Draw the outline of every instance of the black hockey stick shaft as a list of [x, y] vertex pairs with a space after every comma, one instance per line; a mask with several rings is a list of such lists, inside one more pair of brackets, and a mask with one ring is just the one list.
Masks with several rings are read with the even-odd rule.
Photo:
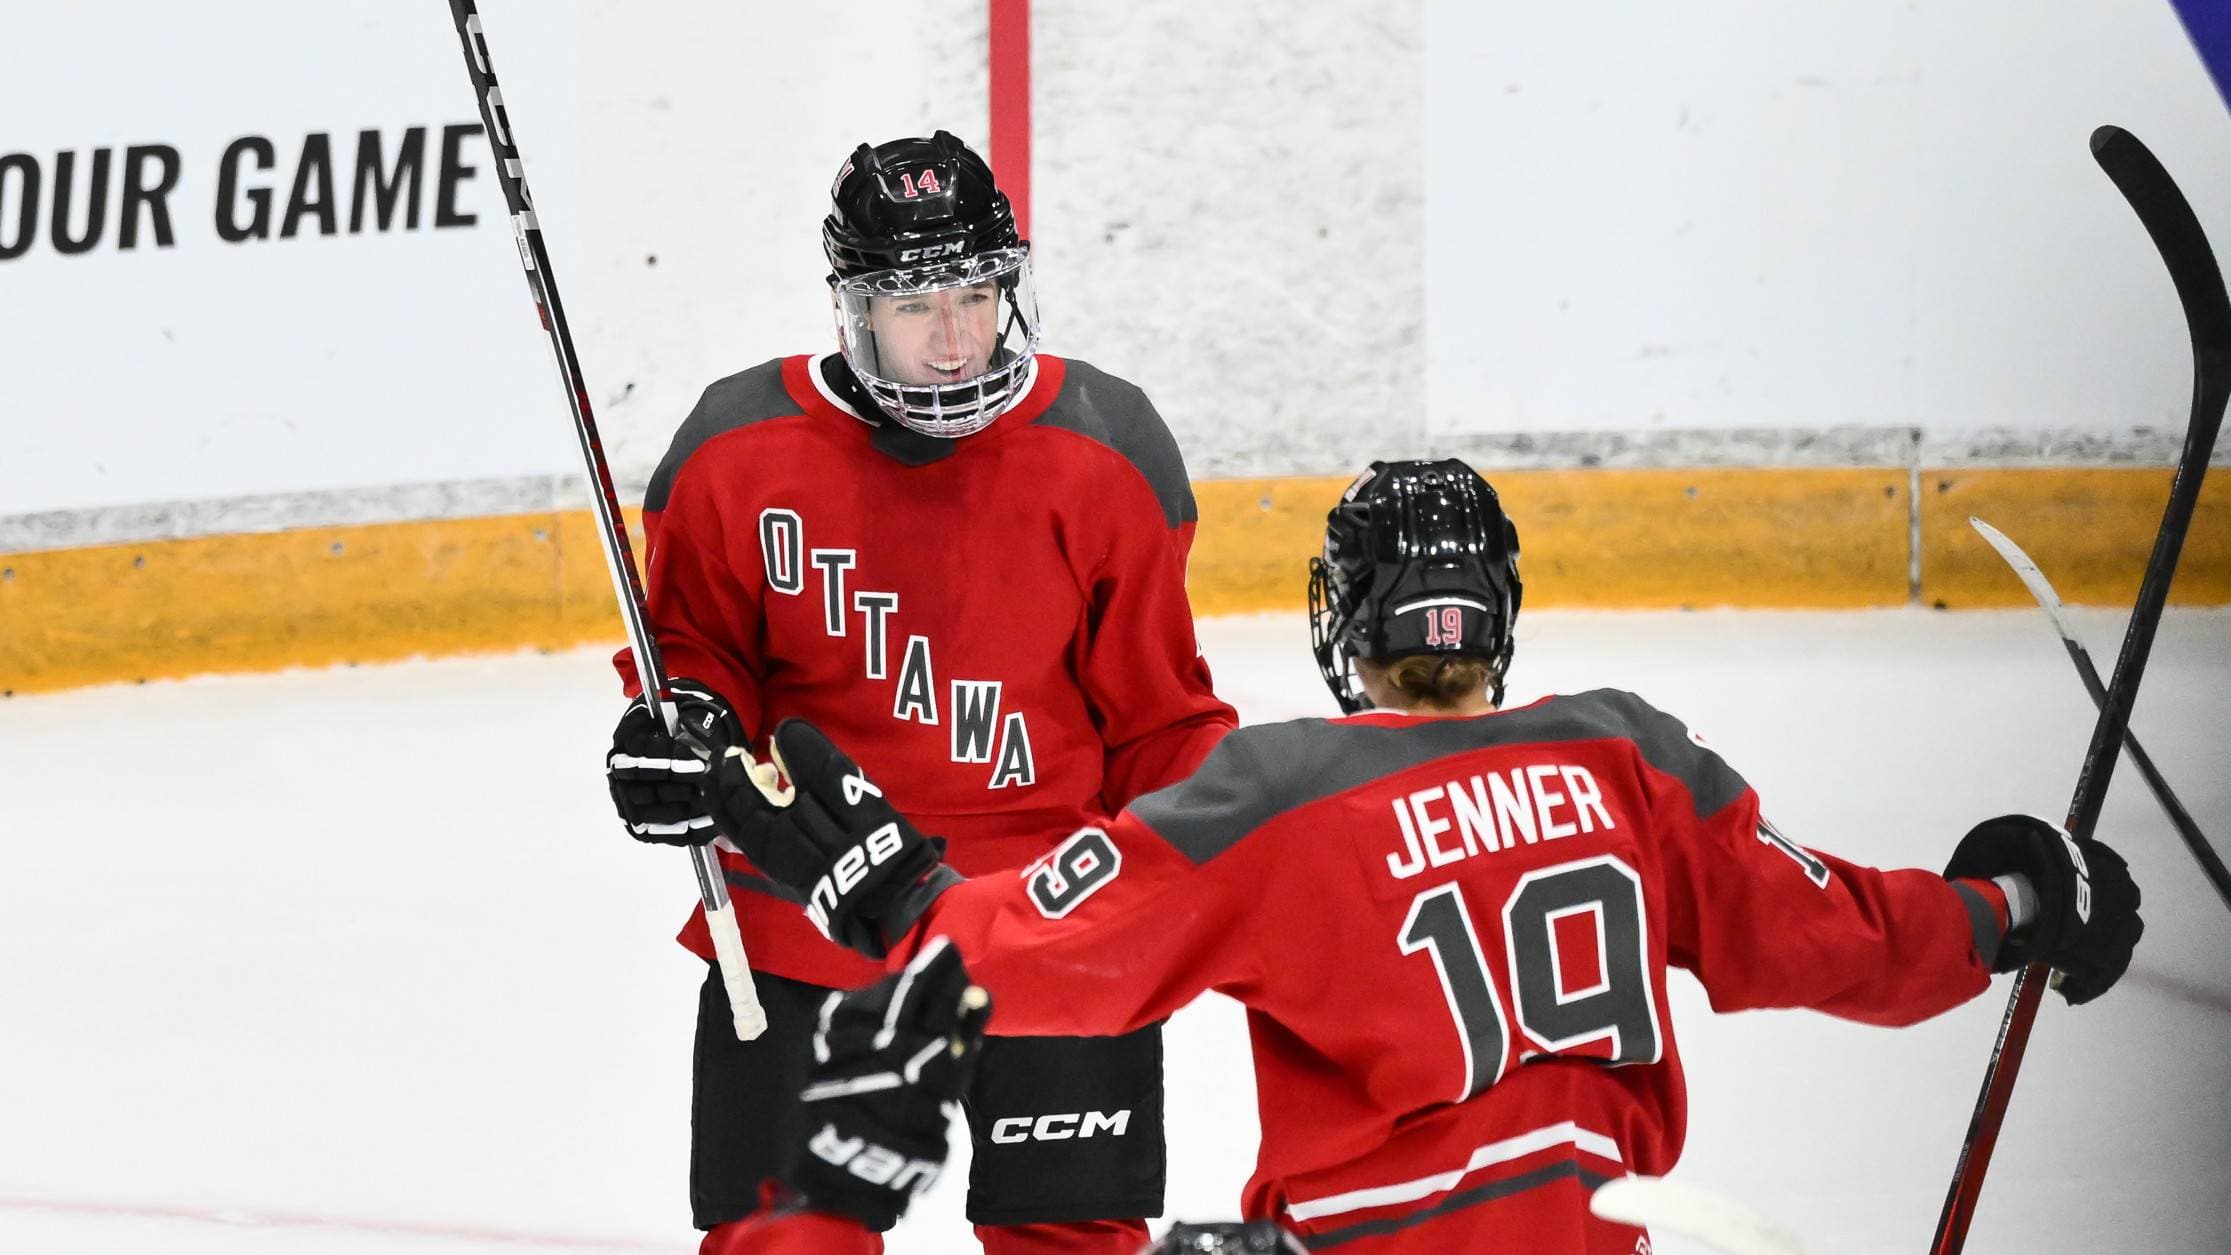
[[[2050, 619], [2096, 708], [2105, 709], [2107, 693], [2093, 660], [2067, 620], [2060, 597], [2035, 562], [2015, 542], [1983, 520], [1971, 517], [1970, 523], [2006, 561]], [[2124, 749], [2196, 862], [2227, 908], [2231, 908], [2231, 873], [2133, 732], [2126, 728]]]
[[[2066, 828], [2080, 843], [2089, 839], [2097, 822], [2139, 684], [2231, 390], [2231, 300], [2200, 223], [2168, 173], [2144, 145], [2120, 127], [2102, 126], [2091, 134], [2091, 152], [2142, 221], [2171, 274], [2187, 321], [2194, 354], [2194, 385], [2188, 429], [2166, 509], [2104, 702], [2079, 773]], [[1932, 1245], [1932, 1255], [1956, 1255], [1961, 1252], [2045, 985], [2044, 965], [2032, 964], [2017, 975]]]
[[[629, 640], [645, 704], [673, 731], [675, 717], [655, 636], [649, 630], [644, 594], [616, 493], [520, 155], [474, 0], [449, 1], [516, 238], [520, 260], [567, 397], [591, 492], [590, 496], [608, 569]], [[748, 1040], [764, 1029], [764, 1019], [745, 962], [722, 870], [710, 845], [691, 846], [693, 869], [735, 1013], [738, 1036]]]

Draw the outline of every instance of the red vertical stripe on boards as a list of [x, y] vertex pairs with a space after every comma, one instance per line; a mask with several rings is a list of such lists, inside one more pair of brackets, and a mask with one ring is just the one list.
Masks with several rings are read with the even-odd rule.
[[1000, 185], [1011, 201], [1020, 234], [1029, 239], [1031, 219], [1031, 119], [1030, 0], [988, 0], [989, 36], [989, 159]]

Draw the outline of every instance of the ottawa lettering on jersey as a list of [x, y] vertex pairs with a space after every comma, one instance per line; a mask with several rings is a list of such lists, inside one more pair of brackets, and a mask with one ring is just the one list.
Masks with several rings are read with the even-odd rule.
[[777, 594], [801, 597], [813, 585], [821, 605], [821, 627], [828, 638], [850, 638], [857, 627], [861, 645], [861, 668], [864, 679], [894, 682], [892, 717], [899, 721], [949, 727], [950, 758], [953, 763], [990, 765], [986, 788], [1028, 787], [1036, 783], [1035, 760], [1025, 713], [1001, 710], [1001, 681], [953, 678], [940, 690], [931, 639], [919, 633], [905, 634], [894, 680], [890, 661], [905, 618], [897, 592], [850, 587], [850, 574], [860, 563], [856, 548], [806, 548], [802, 515], [791, 509], [772, 507], [760, 511], [758, 536], [768, 587]]
[[1570, 764], [1542, 763], [1482, 774], [1417, 791], [1393, 800], [1392, 807], [1400, 835], [1400, 848], [1386, 855], [1388, 870], [1397, 879], [1408, 879], [1426, 870], [1515, 847], [1617, 827], [1603, 804], [1601, 788], [1585, 768]]

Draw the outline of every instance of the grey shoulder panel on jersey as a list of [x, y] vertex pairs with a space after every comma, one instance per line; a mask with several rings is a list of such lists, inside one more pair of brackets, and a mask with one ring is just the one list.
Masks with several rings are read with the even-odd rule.
[[646, 488], [645, 510], [664, 510], [679, 470], [699, 447], [717, 435], [764, 420], [799, 414], [801, 409], [785, 388], [782, 377], [783, 359], [775, 359], [722, 379], [707, 387], [675, 436]]
[[1130, 811], [1196, 865], [1209, 861], [1280, 815], [1441, 757], [1496, 746], [1541, 745], [1619, 738], [1631, 741], [1653, 766], [1684, 781], [1701, 818], [1739, 798], [1748, 785], [1715, 754], [1692, 741], [1681, 724], [1631, 694], [1599, 690], [1485, 717], [1420, 720], [1389, 727], [1308, 719], [1239, 728], [1227, 735], [1190, 777], [1133, 801]]
[[1160, 415], [1139, 387], [1078, 359], [1064, 359], [1065, 373], [1060, 393], [1034, 424], [1078, 432], [1122, 454], [1145, 477], [1161, 505], [1168, 525], [1174, 527], [1197, 519], [1196, 504], [1179, 448]]
[[1595, 703], [1623, 725], [1623, 734], [1634, 743], [1650, 766], [1681, 781], [1691, 795], [1695, 815], [1701, 820], [1741, 797], [1750, 786], [1720, 755], [1695, 738], [1686, 725], [1631, 692], [1603, 688], [1568, 700]]

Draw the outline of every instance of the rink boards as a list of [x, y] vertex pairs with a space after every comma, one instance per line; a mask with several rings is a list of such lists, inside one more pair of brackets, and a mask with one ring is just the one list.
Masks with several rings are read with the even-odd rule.
[[[1987, 518], [2030, 551], [2071, 604], [2128, 605], [2151, 547], [2171, 474], [2166, 468], [1780, 468], [1504, 470], [1489, 473], [1520, 528], [1528, 608], [1851, 608], [1916, 604], [1953, 609], [2022, 605], [2027, 594], [1965, 524], [1970, 514]], [[555, 649], [620, 638], [604, 559], [586, 510], [550, 511], [176, 538], [0, 554], [0, 692], [23, 693], [166, 677], [530, 648]], [[1199, 614], [1300, 609], [1307, 561], [1320, 542], [1324, 515], [1346, 481], [1338, 476], [1204, 480], [1188, 587]], [[2231, 604], [2231, 489], [2220, 473], [2208, 484], [2171, 599], [2182, 605]]]

